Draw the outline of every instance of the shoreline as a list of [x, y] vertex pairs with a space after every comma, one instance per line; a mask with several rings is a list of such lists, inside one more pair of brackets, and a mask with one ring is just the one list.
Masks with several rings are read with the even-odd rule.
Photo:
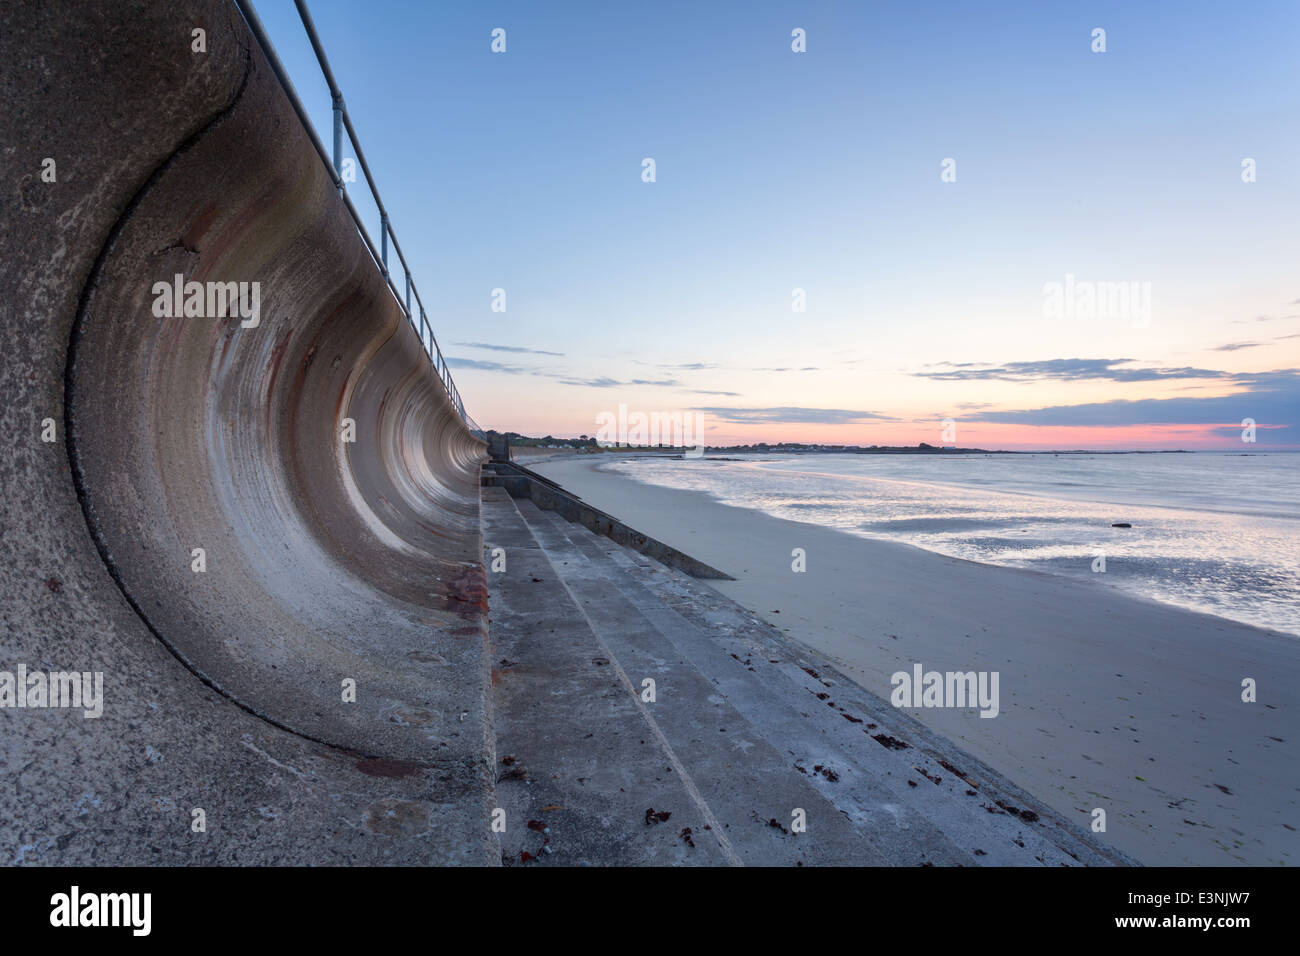
[[[958, 474], [946, 467], [940, 473], [844, 470], [844, 455], [825, 467], [788, 457], [710, 459], [694, 469], [681, 461], [653, 463], [653, 456], [641, 455], [618, 460], [603, 455], [600, 466], [644, 482], [703, 492], [723, 504], [805, 524], [835, 528], [862, 538], [907, 544], [946, 557], [1097, 581], [1160, 604], [1202, 613], [1300, 639], [1300, 579], [1294, 575], [1296, 534], [1300, 534], [1300, 511], [1277, 509], [1286, 489], [1273, 489], [1252, 499], [1231, 493], [1235, 507], [1219, 506], [1227, 491], [1205, 499], [1198, 488], [1155, 488], [1163, 501], [1144, 500], [1148, 488], [1123, 488], [1098, 475], [1101, 493], [1085, 490], [1088, 481], [1058, 483], [1049, 471], [1028, 477], [988, 470], [983, 460]], [[1098, 577], [1094, 560], [1100, 551], [1115, 565]], [[883, 498], [882, 507], [862, 508], [858, 499]], [[1276, 578], [1277, 590], [1266, 589], [1269, 577]], [[829, 503], [844, 495], [844, 507]]]
[[[597, 508], [737, 578], [707, 583], [805, 646], [824, 654], [864, 689], [888, 700], [891, 674], [899, 670], [999, 671], [1001, 692], [1000, 716], [983, 720], [972, 710], [906, 709], [924, 725], [958, 744], [1082, 827], [1090, 827], [1094, 807], [1107, 811], [1106, 839], [1143, 863], [1178, 865], [1285, 865], [1296, 861], [1300, 826], [1300, 767], [1287, 752], [1300, 733], [1300, 711], [1284, 692], [1300, 684], [1300, 646], [1293, 637], [1141, 598], [1102, 584], [948, 557], [904, 543], [870, 539], [724, 504], [702, 492], [663, 488], [599, 469], [601, 459], [565, 456], [529, 464]], [[1240, 686], [1246, 676], [1258, 682], [1258, 703], [1242, 703]], [[791, 551], [798, 546], [807, 554], [807, 573], [791, 572]]]

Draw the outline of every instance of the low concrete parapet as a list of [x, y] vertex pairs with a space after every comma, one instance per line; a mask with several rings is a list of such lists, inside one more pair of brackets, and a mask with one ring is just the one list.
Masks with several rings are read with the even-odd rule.
[[614, 517], [589, 505], [551, 480], [516, 463], [495, 461], [483, 465], [483, 485], [491, 487], [504, 487], [513, 498], [528, 498], [540, 509], [554, 511], [569, 521], [580, 524], [594, 532], [696, 578], [720, 580], [735, 580], [732, 576], [700, 561], [660, 541], [635, 530]]

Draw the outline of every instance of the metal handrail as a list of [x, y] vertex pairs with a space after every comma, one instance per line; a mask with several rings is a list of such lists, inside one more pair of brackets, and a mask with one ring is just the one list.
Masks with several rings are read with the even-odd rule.
[[[427, 318], [426, 310], [394, 232], [337, 83], [304, 0], [295, 0], [296, 7], [331, 94], [334, 119], [332, 158], [320, 139], [250, 0], [234, 0], [267, 59], [318, 153], [395, 301], [419, 336], [422, 346], [453, 405], [472, 434], [484, 439], [484, 432], [468, 414]], [[342, 157], [342, 134], [345, 129], [380, 215], [381, 241], [378, 251], [363, 221], [347, 193], [341, 171]], [[399, 291], [388, 268], [388, 247], [390, 239], [405, 274], [405, 298]], [[418, 323], [411, 305], [412, 293], [419, 308]]]

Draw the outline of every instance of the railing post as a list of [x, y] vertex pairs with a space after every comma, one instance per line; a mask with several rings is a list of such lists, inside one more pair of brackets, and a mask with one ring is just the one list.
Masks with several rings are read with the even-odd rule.
[[381, 215], [381, 234], [382, 264], [383, 274], [386, 281], [389, 277], [388, 262], [388, 218], [386, 212]]
[[409, 319], [411, 316], [411, 280], [409, 270], [406, 274], [406, 310]]
[[333, 139], [333, 153], [334, 169], [339, 178], [339, 190], [341, 195], [343, 188], [341, 170], [342, 130], [343, 126], [342, 117], [344, 107], [341, 93], [334, 96], [333, 101], [334, 134]]

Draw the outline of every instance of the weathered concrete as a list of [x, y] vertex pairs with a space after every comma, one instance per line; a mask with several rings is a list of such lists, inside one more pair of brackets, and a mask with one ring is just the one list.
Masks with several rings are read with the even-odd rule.
[[[0, 146], [7, 172], [0, 238], [0, 383], [6, 451], [0, 464], [0, 669], [103, 671], [105, 716], [90, 720], [71, 710], [0, 709], [0, 751], [10, 786], [0, 789], [0, 863], [496, 862], [500, 850], [486, 823], [494, 801], [476, 484], [484, 446], [465, 430], [374, 266], [300, 125], [232, 4], [214, 0], [106, 4], [22, 3], [0, 10]], [[151, 285], [179, 273], [188, 279], [260, 282], [261, 325], [242, 329], [237, 318], [156, 318]], [[207, 53], [191, 53], [191, 29], [206, 29]], [[191, 548], [206, 549], [206, 573], [191, 571]], [[207, 833], [191, 830], [192, 809], [206, 810]], [[41, 181], [43, 158], [56, 160], [57, 181]], [[342, 680], [356, 680], [357, 703], [342, 701]], [[343, 418], [356, 420], [356, 443], [342, 441]], [[58, 440], [41, 442], [42, 420], [53, 419]]]
[[[764, 865], [1106, 865], [1132, 862], [1036, 802], [998, 774], [843, 677], [826, 663], [707, 586], [498, 488], [484, 489], [484, 545], [505, 549], [506, 569], [490, 574], [495, 702], [501, 800], [514, 816], [546, 825], [503, 841], [506, 862], [520, 863], [520, 850], [551, 863], [738, 863]], [[806, 812], [807, 832], [791, 832], [794, 809]], [[663, 824], [645, 822], [648, 809], [672, 814]], [[648, 677], [655, 682], [655, 701], [640, 700]], [[688, 826], [694, 848], [680, 834]]]
[[489, 456], [492, 462], [511, 462], [511, 451], [508, 438], [504, 435], [494, 431], [487, 431], [486, 436]]
[[731, 580], [730, 575], [656, 539], [637, 531], [618, 519], [591, 506], [546, 477], [515, 463], [494, 461], [484, 466], [483, 483], [487, 487], [504, 487], [512, 497], [527, 499], [539, 508], [557, 513], [564, 518], [692, 576], [704, 579]]

